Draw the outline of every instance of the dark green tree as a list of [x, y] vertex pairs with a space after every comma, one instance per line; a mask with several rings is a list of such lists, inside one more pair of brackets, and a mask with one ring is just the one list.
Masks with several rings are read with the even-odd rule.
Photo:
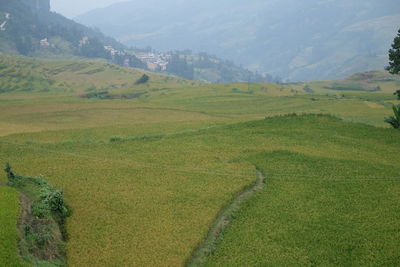
[[392, 47], [389, 51], [389, 65], [387, 68], [388, 71], [392, 74], [399, 74], [400, 70], [400, 30], [399, 28], [398, 34], [395, 38], [393, 42]]
[[[400, 28], [396, 37], [395, 37], [393, 42], [392, 47], [389, 51], [389, 65], [386, 69], [392, 74], [399, 74], [400, 72]], [[395, 115], [385, 119], [385, 122], [389, 123], [394, 128], [399, 129], [400, 127], [400, 105], [393, 105], [393, 110], [394, 114]], [[398, 96], [396, 97], [400, 100], [400, 90], [398, 90], [393, 94]]]
[[399, 101], [400, 99], [400, 90], [397, 90], [394, 94], [395, 96], [396, 94]]

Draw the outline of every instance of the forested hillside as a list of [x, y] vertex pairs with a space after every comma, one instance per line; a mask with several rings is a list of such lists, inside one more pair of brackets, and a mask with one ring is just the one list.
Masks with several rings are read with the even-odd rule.
[[[122, 64], [133, 67], [144, 67], [144, 64], [133, 55], [130, 55], [123, 52], [124, 46], [112, 38], [107, 37], [101, 33], [79, 24], [60, 15], [50, 11], [50, 0], [16, 0], [12, 1], [4, 0], [0, 0], [0, 52], [11, 54], [18, 54], [27, 56], [42, 57], [70, 57], [75, 56], [91, 58], [103, 58], [118, 64]], [[111, 47], [120, 53], [112, 53], [104, 47], [106, 46]]]

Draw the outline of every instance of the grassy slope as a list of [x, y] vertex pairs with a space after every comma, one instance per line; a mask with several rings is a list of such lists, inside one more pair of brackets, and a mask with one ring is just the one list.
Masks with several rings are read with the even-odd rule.
[[[266, 84], [239, 84], [193, 86], [192, 82], [160, 76], [151, 77], [153, 83], [136, 87], [130, 85], [143, 73], [100, 63], [48, 62], [44, 70], [52, 79], [72, 85], [73, 92], [15, 92], [0, 95], [0, 162], [10, 161], [19, 173], [37, 176], [44, 173], [52, 184], [65, 189], [66, 199], [75, 211], [67, 226], [71, 237], [67, 249], [70, 264], [83, 266], [91, 264], [112, 265], [134, 264], [139, 265], [180, 265], [189, 257], [193, 248], [201, 241], [219, 210], [235, 193], [255, 179], [254, 164], [267, 171], [270, 164], [260, 164], [258, 159], [276, 150], [288, 150], [306, 155], [311, 158], [330, 158], [341, 161], [357, 158], [362, 162], [395, 166], [396, 160], [390, 156], [396, 153], [398, 132], [361, 125], [348, 124], [328, 117], [298, 117], [276, 118], [241, 124], [231, 124], [292, 112], [316, 112], [333, 113], [348, 120], [360, 121], [375, 125], [383, 125], [382, 118], [390, 114], [390, 107], [375, 108], [365, 99], [352, 96], [343, 98], [333, 95], [308, 95], [295, 87]], [[84, 93], [91, 84], [118, 92], [148, 90], [147, 94], [138, 99], [124, 100], [102, 100], [77, 98], [76, 94]], [[387, 175], [386, 171], [379, 167], [379, 174]], [[390, 204], [397, 199], [383, 199]], [[97, 71], [99, 65], [106, 70]], [[151, 88], [165, 89], [157, 91]], [[376, 195], [380, 199], [386, 196]]]
[[17, 244], [18, 236], [19, 234], [17, 230], [17, 222], [19, 214], [18, 193], [13, 189], [0, 186], [0, 250], [0, 266], [24, 266], [21, 262], [18, 255]]
[[[49, 92], [84, 93], [87, 88], [94, 86], [104, 89], [116, 91], [123, 90], [137, 91], [150, 88], [179, 88], [199, 85], [200, 83], [172, 76], [159, 75], [138, 69], [128, 68], [106, 63], [102, 61], [87, 60], [75, 61], [60, 60], [48, 61], [37, 60], [23, 57], [14, 57], [0, 54], [0, 73], [2, 77], [0, 85], [7, 92]], [[150, 76], [150, 82], [144, 85], [133, 85], [144, 73]]]
[[[150, 91], [138, 99], [124, 100], [109, 100], [99, 101], [95, 99], [83, 99], [76, 97], [76, 93], [16, 93], [0, 94], [0, 116], [1, 136], [17, 133], [71, 129], [93, 128], [101, 126], [113, 128], [117, 123], [120, 127], [130, 128], [135, 132], [140, 127], [151, 124], [157, 129], [157, 123], [199, 123], [203, 126], [209, 123], [241, 121], [294, 112], [327, 113], [342, 117], [350, 121], [362, 122], [379, 126], [385, 126], [382, 118], [389, 116], [391, 112], [389, 99], [394, 99], [391, 94], [383, 95], [383, 100], [375, 99], [381, 95], [369, 93], [359, 96], [350, 95], [345, 97], [339, 97], [335, 95], [313, 95], [301, 93], [299, 88], [298, 93], [290, 87], [286, 87], [269, 84], [251, 84], [249, 92], [246, 84], [229, 84], [225, 85], [205, 85], [198, 87], [185, 87], [178, 89], [165, 89], [161, 91]], [[91, 82], [98, 79], [89, 75], [77, 87], [81, 93]], [[145, 90], [142, 85], [138, 88], [126, 89], [111, 89], [117, 91], [130, 91]], [[155, 85], [149, 84], [146, 90], [151, 90]], [[164, 86], [179, 86], [176, 82]], [[72, 77], [73, 82], [79, 80]]]
[[19, 168], [18, 172], [38, 174], [45, 172], [50, 181], [64, 188], [68, 202], [74, 209], [73, 215], [67, 226], [71, 237], [68, 245], [69, 264], [84, 266], [90, 264], [119, 265], [134, 263], [138, 265], [181, 265], [190, 254], [192, 249], [202, 238], [220, 207], [230, 199], [234, 193], [253, 180], [254, 176], [251, 166], [240, 164], [232, 164], [221, 162], [210, 148], [202, 142], [183, 141], [181, 137], [163, 139], [103, 144], [61, 144], [20, 146], [10, 145], [1, 145], [0, 159], [7, 159]]
[[[68, 225], [71, 238], [68, 245], [69, 261], [73, 265], [98, 264], [122, 264], [130, 262], [140, 265], [178, 265], [182, 264], [196, 244], [200, 241], [221, 206], [241, 188], [254, 180], [253, 163], [270, 175], [270, 185], [265, 193], [268, 201], [272, 189], [276, 203], [268, 209], [252, 209], [248, 216], [257, 220], [248, 222], [255, 231], [260, 219], [269, 223], [270, 212], [276, 214], [275, 226], [284, 224], [282, 238], [289, 237], [295, 244], [305, 239], [303, 235], [293, 236], [291, 226], [300, 223], [296, 220], [292, 223], [280, 218], [281, 206], [293, 197], [295, 201], [286, 211], [287, 216], [317, 217], [313, 223], [323, 237], [342, 232], [341, 226], [351, 210], [357, 218], [343, 226], [356, 230], [361, 238], [368, 238], [378, 244], [393, 236], [392, 227], [399, 227], [397, 204], [400, 184], [393, 177], [400, 178], [395, 155], [399, 142], [399, 133], [393, 130], [346, 123], [327, 117], [298, 117], [273, 118], [256, 122], [221, 127], [159, 139], [137, 140], [112, 143], [68, 143], [16, 145], [2, 144], [0, 158], [6, 158], [20, 168], [19, 172], [37, 175], [45, 172], [51, 182], [65, 188], [67, 199], [74, 209], [74, 213]], [[289, 150], [306, 156], [281, 155], [267, 154], [277, 150]], [[396, 252], [388, 249], [387, 254], [375, 252], [378, 260], [397, 256]], [[280, 171], [296, 180], [279, 184]], [[325, 202], [313, 198], [322, 195], [308, 194], [316, 191], [329, 193]], [[241, 251], [230, 249], [237, 247], [249, 249], [233, 242], [227, 250], [242, 256]], [[306, 248], [298, 255], [310, 257], [309, 251], [314, 252], [312, 248]], [[374, 202], [362, 207], [366, 195], [372, 197]], [[342, 251], [333, 249], [328, 254], [332, 257], [338, 257]], [[387, 208], [380, 211], [375, 210], [375, 204], [381, 202]], [[386, 248], [396, 248], [398, 239], [393, 239]], [[339, 208], [349, 205], [348, 193], [352, 193], [352, 200], [348, 210]], [[389, 227], [364, 228], [365, 223]], [[356, 259], [366, 260], [365, 252], [359, 252]], [[337, 222], [331, 223], [328, 216], [336, 213]], [[321, 206], [326, 208], [326, 203], [332, 203], [327, 211], [321, 211]], [[297, 227], [313, 228], [306, 222]], [[266, 254], [266, 249], [260, 246], [259, 253]], [[312, 241], [313, 231], [305, 232]], [[347, 247], [352, 241], [341, 240]], [[265, 205], [265, 200], [259, 195], [261, 205]], [[368, 212], [373, 215], [365, 217], [361, 215]], [[343, 178], [350, 180], [343, 186]], [[342, 179], [335, 187], [335, 180]], [[359, 188], [366, 188], [365, 195]], [[312, 178], [310, 183], [302, 180]], [[383, 189], [391, 194], [382, 194]], [[302, 206], [303, 201], [307, 204], [306, 208]], [[351, 236], [345, 228], [344, 233]], [[293, 190], [299, 195], [293, 196]]]
[[[395, 147], [399, 145], [399, 133], [393, 130], [385, 130], [353, 124], [342, 123], [329, 118], [303, 118], [272, 119], [264, 124], [260, 122], [248, 124], [259, 130], [263, 129], [267, 137], [278, 136], [278, 140], [292, 141], [292, 146], [282, 147], [270, 153], [268, 142], [258, 144], [266, 150], [260, 153], [254, 151], [246, 160], [255, 164], [267, 175], [267, 187], [248, 201], [240, 211], [235, 215], [235, 219], [223, 237], [223, 241], [205, 266], [241, 266], [245, 265], [258, 266], [317, 265], [321, 266], [376, 265], [395, 266], [399, 258], [400, 235], [397, 230], [400, 222], [400, 209], [398, 205], [400, 190], [400, 169], [397, 164], [398, 157], [394, 157]], [[244, 126], [242, 134], [248, 132]], [[282, 123], [286, 129], [282, 129]]]
[[[371, 72], [356, 73], [344, 79], [335, 81], [316, 81], [304, 82], [292, 84], [293, 87], [300, 90], [307, 85], [317, 94], [329, 94], [362, 95], [368, 96], [373, 98], [374, 94], [377, 99], [383, 95], [392, 94], [400, 85], [400, 77], [397, 75], [392, 75], [385, 71], [369, 71]], [[364, 92], [373, 92], [373, 94], [361, 94]], [[378, 87], [378, 91], [373, 91], [377, 89]]]

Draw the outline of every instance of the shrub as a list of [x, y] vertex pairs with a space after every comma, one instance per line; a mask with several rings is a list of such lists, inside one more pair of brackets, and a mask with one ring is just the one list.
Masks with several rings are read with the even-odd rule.
[[61, 217], [67, 217], [69, 213], [68, 209], [65, 205], [63, 195], [63, 191], [61, 190], [52, 190], [45, 195], [44, 199], [44, 203], [46, 203], [52, 213]]
[[33, 203], [31, 207], [31, 209], [32, 215], [38, 218], [45, 218], [49, 216], [50, 214], [49, 206], [42, 202], [37, 202], [39, 203]]
[[135, 86], [136, 85], [144, 84], [148, 82], [150, 78], [148, 75], [144, 74], [143, 74], [141, 78], [140, 78], [135, 82]]
[[110, 142], [118, 142], [123, 141], [123, 137], [118, 136], [114, 136], [110, 138]]
[[102, 99], [106, 99], [110, 98], [109, 92], [107, 91], [92, 91], [84, 95], [85, 98], [93, 98]]
[[313, 94], [314, 92], [314, 91], [309, 85], [305, 85], [303, 88], [304, 91], [310, 94]]
[[15, 174], [12, 172], [11, 165], [8, 163], [6, 163], [4, 170], [7, 174], [7, 177], [9, 181], [12, 180], [16, 179], [15, 178]]
[[18, 183], [20, 177], [19, 177], [13, 172], [10, 164], [8, 163], [6, 163], [4, 170], [6, 172], [8, 180], [8, 184], [12, 186], [16, 186]]
[[41, 178], [38, 184], [41, 186], [40, 199], [32, 205], [32, 214], [41, 218], [45, 217], [49, 215], [53, 215], [57, 217], [64, 218], [68, 217], [70, 213], [69, 210], [65, 204], [63, 196], [63, 191], [55, 188], [43, 180]]
[[385, 119], [385, 122], [389, 123], [392, 127], [396, 129], [400, 129], [400, 104], [398, 105], [394, 105], [393, 108], [394, 116], [392, 116], [388, 118]]

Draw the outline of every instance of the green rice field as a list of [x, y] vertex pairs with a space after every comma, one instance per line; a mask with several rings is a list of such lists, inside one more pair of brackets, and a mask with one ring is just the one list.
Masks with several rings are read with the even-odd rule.
[[[33, 80], [49, 83], [49, 92], [39, 89], [25, 90], [25, 83], [18, 83], [14, 89], [0, 94], [0, 164], [10, 163], [18, 174], [45, 178], [48, 182], [64, 190], [65, 199], [74, 212], [67, 222], [68, 240], [66, 247], [68, 266], [181, 266], [187, 264], [198, 247], [203, 241], [221, 210], [237, 195], [256, 181], [256, 168], [266, 176], [266, 184], [262, 189], [245, 199], [239, 209], [235, 211], [227, 228], [221, 233], [215, 248], [201, 260], [205, 266], [243, 266], [344, 265], [395, 266], [399, 262], [400, 232], [400, 172], [398, 151], [400, 132], [389, 128], [382, 119], [391, 115], [391, 105], [399, 102], [392, 96], [396, 81], [373, 81], [382, 91], [338, 90], [328, 89], [315, 83], [310, 85], [314, 93], [304, 91], [304, 84], [288, 84], [280, 85], [264, 83], [206, 84], [184, 80], [176, 77], [151, 74], [149, 84], [133, 85], [144, 72], [96, 62], [42, 62], [16, 58], [14, 63], [3, 59], [6, 68], [25, 70], [31, 63], [38, 72]], [[0, 186], [1, 211], [11, 215], [0, 217], [1, 231], [7, 234], [0, 240], [0, 266], [4, 258], [19, 265], [17, 221], [18, 217], [18, 194], [11, 189]], [[86, 93], [107, 90], [113, 99], [87, 98]], [[0, 181], [6, 183], [6, 175], [0, 175]], [[121, 97], [138, 93], [137, 97], [128, 98]], [[26, 78], [34, 73], [26, 70]]]

